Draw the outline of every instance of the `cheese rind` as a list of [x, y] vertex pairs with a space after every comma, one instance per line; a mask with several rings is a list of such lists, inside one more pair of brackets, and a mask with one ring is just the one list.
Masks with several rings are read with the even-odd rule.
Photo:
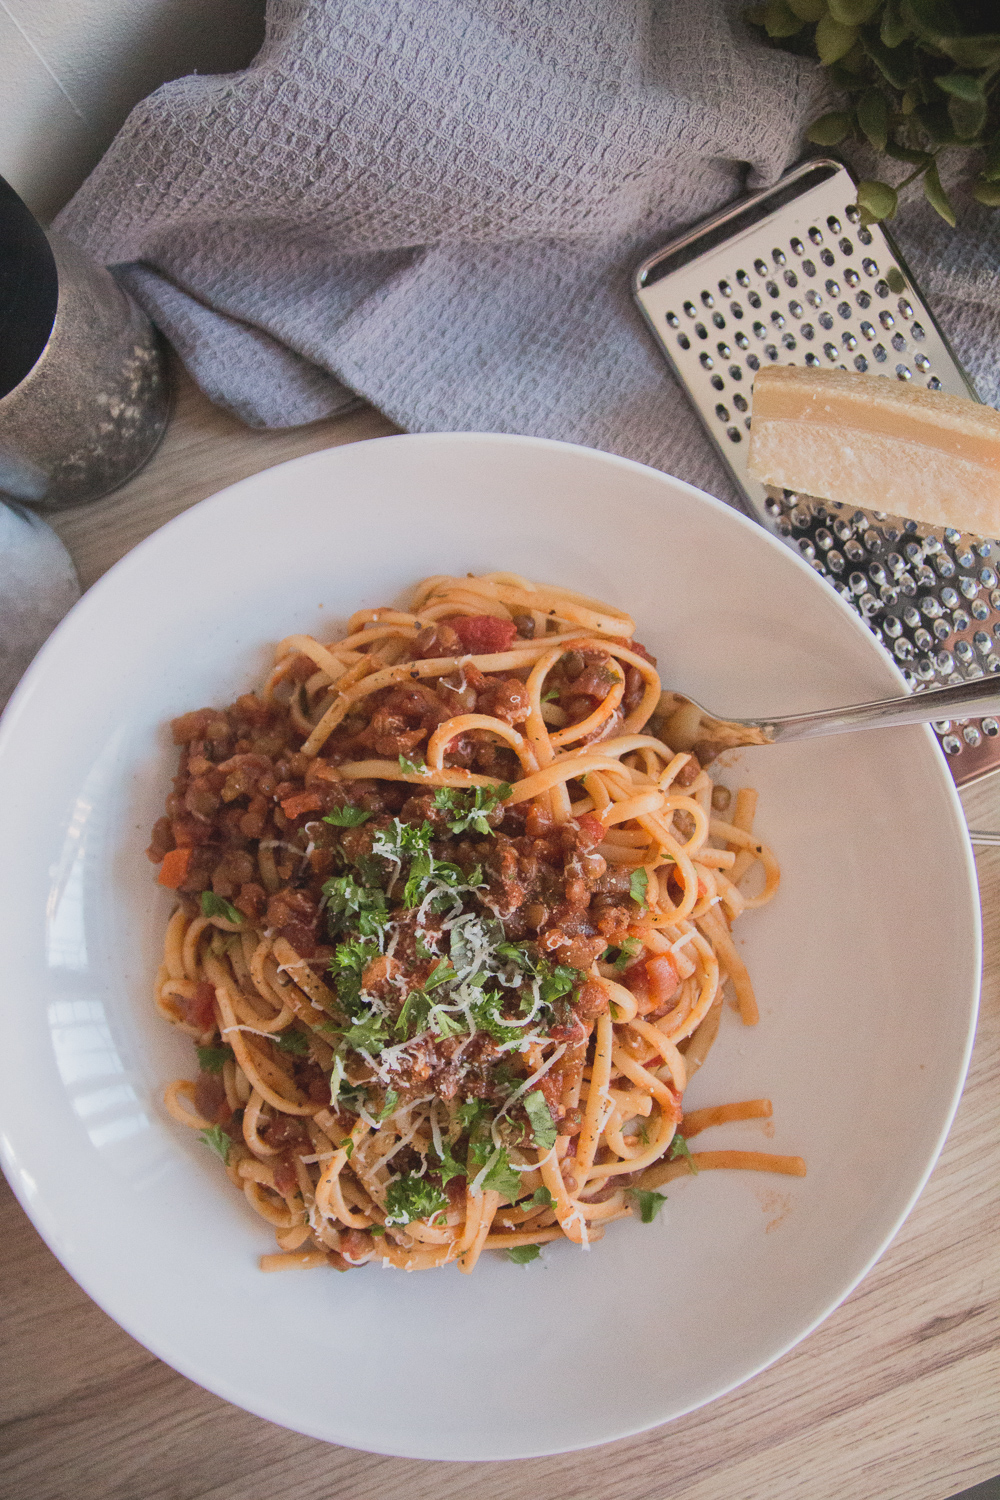
[[748, 469], [761, 482], [837, 502], [902, 515], [927, 524], [992, 536], [1000, 535], [1000, 413], [968, 399], [898, 383], [886, 377], [778, 366], [760, 371], [755, 380]]

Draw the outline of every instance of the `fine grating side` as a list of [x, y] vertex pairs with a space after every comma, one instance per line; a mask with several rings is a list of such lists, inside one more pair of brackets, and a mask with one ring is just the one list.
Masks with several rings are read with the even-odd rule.
[[[649, 326], [745, 497], [748, 513], [801, 554], [857, 610], [915, 690], [963, 682], [1000, 669], [1000, 543], [760, 485], [745, 470], [754, 373], [769, 362], [845, 369], [912, 382], [966, 397], [975, 396], [904, 263], [880, 225], [859, 225], [854, 181], [844, 166], [826, 160], [805, 163], [773, 187], [710, 219], [645, 262], [636, 273], [635, 294]], [[963, 785], [1000, 767], [1000, 722], [988, 719], [935, 724], [957, 785]]]

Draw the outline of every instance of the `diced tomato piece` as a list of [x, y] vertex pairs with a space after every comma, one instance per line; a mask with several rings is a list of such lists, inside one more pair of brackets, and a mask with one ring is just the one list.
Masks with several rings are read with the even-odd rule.
[[158, 883], [171, 889], [178, 889], [187, 876], [193, 851], [191, 847], [183, 847], [174, 849], [165, 854], [160, 869], [158, 877]]
[[282, 1159], [274, 1169], [274, 1180], [277, 1191], [285, 1197], [289, 1196], [295, 1189], [297, 1185], [297, 1176], [294, 1166], [286, 1159]]
[[489, 615], [452, 616], [446, 622], [458, 636], [465, 651], [471, 655], [499, 653], [508, 650], [517, 632], [513, 621], [499, 619]]
[[184, 1001], [186, 1022], [197, 1027], [200, 1032], [206, 1032], [215, 1025], [215, 990], [213, 984], [203, 980], [198, 983], [193, 998]]
[[655, 1008], [665, 1005], [675, 993], [679, 983], [679, 977], [669, 954], [662, 954], [646, 960], [645, 969], [648, 980], [649, 994]]
[[195, 1107], [199, 1115], [213, 1124], [226, 1124], [231, 1118], [233, 1113], [228, 1103], [223, 1082], [219, 1076], [200, 1072], [195, 1087]]
[[286, 817], [294, 819], [305, 813], [322, 809], [325, 804], [323, 795], [317, 790], [300, 792], [286, 798], [279, 804]]
[[628, 965], [625, 969], [622, 976], [622, 983], [636, 998], [642, 1004], [648, 1003], [650, 996], [650, 985], [645, 963], [641, 960]]
[[577, 819], [580, 830], [591, 845], [595, 846], [603, 841], [606, 830], [599, 817], [592, 813], [585, 813]]

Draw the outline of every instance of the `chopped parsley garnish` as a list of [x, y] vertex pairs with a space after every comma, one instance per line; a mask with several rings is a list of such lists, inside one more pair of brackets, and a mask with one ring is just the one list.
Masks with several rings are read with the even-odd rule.
[[525, 1244], [512, 1247], [505, 1251], [507, 1258], [516, 1264], [525, 1264], [539, 1258], [541, 1253], [539, 1245], [535, 1244]]
[[370, 938], [348, 940], [338, 945], [330, 962], [329, 971], [335, 980], [338, 998], [351, 1017], [358, 1012], [364, 971], [375, 958], [380, 956], [379, 946]]
[[343, 1150], [347, 1161], [350, 1161], [353, 1154], [354, 1144], [353, 1138], [349, 1136], [343, 1139], [340, 1143], [339, 1149]]
[[424, 761], [417, 761], [411, 760], [400, 754], [398, 758], [399, 767], [404, 773], [426, 775], [427, 773], [427, 767]]
[[332, 809], [330, 813], [324, 816], [322, 821], [335, 826], [352, 828], [359, 826], [365, 822], [372, 816], [371, 812], [354, 805], [345, 804], [345, 805]]
[[381, 888], [358, 884], [349, 874], [327, 879], [322, 888], [326, 904], [328, 930], [333, 938], [350, 929], [356, 929], [364, 938], [376, 938], [381, 934], [389, 920], [386, 898]]
[[390, 1089], [386, 1093], [382, 1110], [377, 1119], [377, 1123], [381, 1124], [393, 1114], [398, 1104], [399, 1098], [398, 1091]]
[[675, 1134], [671, 1144], [669, 1160], [685, 1159], [692, 1174], [697, 1175], [699, 1169], [691, 1153], [686, 1140], [681, 1134]]
[[507, 1198], [512, 1203], [516, 1201], [520, 1188], [521, 1181], [520, 1174], [511, 1168], [506, 1150], [502, 1147], [497, 1147], [488, 1160], [488, 1169], [480, 1184], [484, 1191], [495, 1191]]
[[486, 816], [511, 795], [512, 787], [507, 782], [495, 787], [477, 786], [467, 790], [456, 790], [448, 788], [437, 788], [435, 795], [435, 808], [450, 815], [447, 826], [454, 835], [472, 829], [484, 835], [491, 835], [494, 831]]
[[638, 938], [626, 938], [616, 952], [613, 947], [609, 947], [603, 956], [603, 961], [612, 963], [618, 972], [622, 972], [633, 958], [642, 950], [643, 943]]
[[426, 1219], [438, 1212], [448, 1208], [449, 1200], [446, 1194], [425, 1178], [409, 1172], [391, 1183], [386, 1190], [386, 1225], [397, 1224], [404, 1225], [416, 1219]]
[[388, 1024], [384, 1017], [372, 1012], [363, 1019], [355, 1021], [343, 1033], [344, 1040], [348, 1046], [355, 1050], [374, 1054], [380, 1051], [389, 1038]]
[[210, 1046], [197, 1046], [196, 1051], [200, 1070], [212, 1074], [221, 1074], [226, 1062], [234, 1058], [233, 1049], [226, 1044]]
[[542, 702], [549, 702], [559, 698], [559, 688], [552, 687], [547, 690], [540, 700]]
[[645, 1225], [653, 1222], [667, 1200], [666, 1195], [653, 1191], [637, 1189], [632, 1189], [631, 1194], [638, 1202], [641, 1220]]
[[198, 1132], [199, 1139], [222, 1159], [223, 1163], [228, 1163], [231, 1141], [229, 1136], [220, 1125], [215, 1124]]
[[302, 1032], [295, 1029], [289, 1029], [273, 1036], [273, 1040], [282, 1051], [295, 1056], [307, 1056], [309, 1052], [309, 1044], [306, 1035]]
[[630, 879], [630, 895], [633, 900], [644, 909], [647, 907], [648, 872], [643, 866], [632, 872]]
[[552, 1208], [554, 1205], [555, 1201], [549, 1189], [545, 1186], [541, 1186], [535, 1190], [530, 1201], [531, 1205]]
[[438, 1164], [435, 1168], [441, 1178], [442, 1184], [446, 1185], [452, 1178], [466, 1175], [466, 1167], [452, 1154], [451, 1145], [447, 1140], [442, 1140], [442, 1151], [438, 1159]]
[[548, 1151], [555, 1144], [557, 1132], [549, 1107], [541, 1090], [533, 1090], [526, 1095], [522, 1102], [532, 1128], [534, 1146], [543, 1151]]
[[461, 1125], [471, 1133], [482, 1121], [485, 1116], [491, 1114], [491, 1107], [484, 1099], [467, 1099], [457, 1110], [457, 1117]]
[[210, 890], [204, 890], [201, 895], [200, 903], [203, 916], [210, 918], [218, 916], [234, 924], [240, 925], [243, 920], [242, 914], [228, 901]]

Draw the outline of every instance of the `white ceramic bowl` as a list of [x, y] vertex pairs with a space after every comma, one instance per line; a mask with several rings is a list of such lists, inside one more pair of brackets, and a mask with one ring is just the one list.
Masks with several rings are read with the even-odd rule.
[[275, 640], [297, 629], [330, 635], [353, 609], [391, 600], [427, 573], [508, 569], [582, 590], [630, 610], [668, 683], [731, 715], [804, 710], [893, 693], [901, 679], [861, 622], [803, 561], [724, 505], [664, 474], [583, 448], [512, 436], [443, 435], [389, 438], [309, 455], [241, 482], [175, 520], [124, 558], [75, 608], [30, 669], [0, 729], [0, 908], [5, 913], [0, 1111], [5, 1170], [47, 1243], [89, 1294], [137, 1339], [183, 1373], [229, 1400], [306, 1434], [373, 1451], [423, 1458], [484, 1459], [546, 1454], [620, 1438], [704, 1404], [774, 1361], [832, 1310], [884, 1249], [924, 1184], [954, 1112], [968, 1060], [979, 980], [979, 906], [961, 810], [931, 731], [917, 727], [744, 752], [727, 779], [760, 788], [759, 826], [784, 866], [780, 897], [737, 929], [762, 1003], [760, 1026], [747, 1032], [732, 1015], [687, 1097], [690, 1105], [766, 1095], [774, 1100], [774, 1131], [760, 1122], [724, 1127], [703, 1142], [803, 1154], [809, 1169], [803, 1180], [718, 1172], [676, 1182], [655, 1225], [622, 1220], [588, 1254], [561, 1244], [527, 1267], [488, 1255], [470, 1278], [454, 1269], [411, 1275], [375, 1269], [262, 1276], [255, 1261], [272, 1239], [191, 1133], [170, 1123], [160, 1103], [163, 1081], [192, 1069], [191, 1048], [155, 1015], [149, 993], [170, 903], [143, 851], [174, 767], [165, 721], [188, 708], [228, 702], [260, 678]]

